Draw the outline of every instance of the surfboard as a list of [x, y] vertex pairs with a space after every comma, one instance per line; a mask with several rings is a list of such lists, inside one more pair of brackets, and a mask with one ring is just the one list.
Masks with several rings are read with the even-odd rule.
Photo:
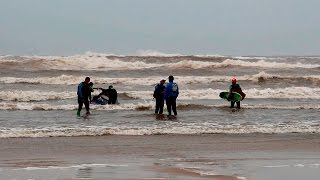
[[227, 100], [227, 101], [238, 102], [242, 100], [242, 96], [238, 93], [232, 93], [229, 98], [229, 92], [222, 92], [219, 94], [220, 98]]

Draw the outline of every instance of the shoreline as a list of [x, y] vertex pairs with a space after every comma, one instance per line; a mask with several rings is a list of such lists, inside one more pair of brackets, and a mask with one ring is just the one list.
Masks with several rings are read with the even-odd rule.
[[[93, 179], [146, 179], [150, 178], [157, 179], [165, 178], [182, 179], [205, 179], [228, 180], [246, 179], [256, 175], [249, 170], [253, 164], [261, 164], [266, 167], [270, 164], [275, 166], [279, 162], [283, 163], [302, 162], [313, 160], [320, 162], [320, 152], [320, 134], [296, 134], [238, 134], [234, 135], [216, 134], [194, 135], [159, 135], [137, 136], [97, 136], [63, 137], [21, 138], [10, 138], [0, 139], [0, 178], [8, 178], [10, 173], [16, 180], [30, 174], [34, 177], [40, 176], [42, 171], [50, 175], [43, 175], [48, 179], [55, 176], [51, 171], [57, 171], [62, 174], [64, 179], [73, 179], [79, 171], [88, 168], [97, 171], [101, 171], [105, 173], [92, 173], [88, 175]], [[261, 176], [268, 177], [268, 173]]]

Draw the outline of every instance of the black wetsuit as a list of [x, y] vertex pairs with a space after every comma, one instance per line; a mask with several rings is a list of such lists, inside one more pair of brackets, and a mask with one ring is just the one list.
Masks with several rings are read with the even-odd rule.
[[156, 100], [156, 103], [155, 114], [163, 114], [164, 100], [164, 96], [165, 86], [160, 84], [157, 84], [155, 87], [154, 93], [153, 96]]
[[100, 96], [102, 95], [106, 95], [108, 98], [108, 104], [116, 104], [117, 100], [117, 91], [115, 89], [111, 88], [107, 89], [100, 89], [103, 91], [98, 95]]

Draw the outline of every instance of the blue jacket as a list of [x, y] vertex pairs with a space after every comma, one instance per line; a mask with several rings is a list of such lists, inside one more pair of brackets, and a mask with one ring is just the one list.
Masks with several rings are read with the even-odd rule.
[[83, 94], [82, 91], [84, 84], [82, 81], [78, 86], [77, 91], [77, 95], [81, 98], [83, 98]]
[[86, 98], [90, 97], [91, 99], [91, 93], [93, 89], [88, 85], [90, 84], [84, 84], [86, 83], [82, 82], [78, 85], [77, 92], [78, 97], [82, 98]]
[[173, 97], [177, 98], [179, 94], [179, 91], [178, 84], [174, 82], [170, 82], [166, 84], [165, 90], [164, 99], [167, 99], [169, 97]]

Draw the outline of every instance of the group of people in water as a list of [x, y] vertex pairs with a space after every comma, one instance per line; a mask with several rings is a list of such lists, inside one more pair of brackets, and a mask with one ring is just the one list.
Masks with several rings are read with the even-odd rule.
[[168, 78], [169, 81], [170, 82], [165, 85], [166, 79], [164, 78], [160, 80], [160, 83], [155, 86], [155, 90], [154, 91], [153, 96], [156, 100], [156, 103], [155, 114], [163, 114], [164, 101], [166, 101], [167, 108], [168, 112], [168, 115], [171, 116], [173, 110], [174, 115], [177, 115], [176, 104], [176, 100], [179, 94], [179, 88], [177, 83], [173, 82], [174, 78], [171, 74]]
[[[108, 89], [98, 88], [93, 88], [93, 84], [94, 83], [90, 82], [90, 77], [86, 77], [84, 81], [79, 84], [77, 89], [78, 101], [78, 109], [77, 114], [79, 117], [84, 103], [86, 111], [86, 115], [90, 115], [90, 109], [89, 105], [93, 102], [97, 104], [105, 105], [106, 104], [116, 104], [117, 102], [117, 93], [116, 88], [115, 90], [111, 84]], [[92, 97], [91, 94], [95, 90], [93, 89], [98, 89], [102, 92], [97, 95]]]
[[[79, 117], [84, 103], [86, 110], [86, 114], [89, 115], [90, 113], [90, 109], [89, 104], [93, 102], [103, 105], [108, 104], [117, 104], [117, 92], [111, 84], [108, 89], [98, 88], [93, 88], [93, 84], [90, 80], [90, 77], [86, 77], [85, 80], [78, 85], [77, 93], [78, 97], [78, 105], [79, 103], [77, 114]], [[153, 94], [154, 99], [155, 97], [156, 103], [155, 110], [155, 114], [163, 114], [164, 102], [166, 102], [169, 117], [173, 113], [176, 117], [177, 113], [176, 104], [176, 100], [179, 94], [179, 90], [178, 83], [174, 82], [174, 78], [171, 74], [168, 78], [169, 82], [166, 84], [166, 78], [162, 78], [159, 84], [156, 85]], [[231, 102], [230, 108], [234, 108], [235, 103], [237, 104], [237, 108], [240, 109], [240, 101], [235, 102], [231, 100], [234, 93], [239, 93], [243, 100], [246, 95], [242, 90], [239, 84], [237, 84], [237, 79], [232, 77], [231, 83], [233, 83], [229, 87], [229, 94], [227, 99]], [[95, 90], [93, 89], [98, 89], [102, 91], [98, 96], [91, 97], [91, 93]]]

